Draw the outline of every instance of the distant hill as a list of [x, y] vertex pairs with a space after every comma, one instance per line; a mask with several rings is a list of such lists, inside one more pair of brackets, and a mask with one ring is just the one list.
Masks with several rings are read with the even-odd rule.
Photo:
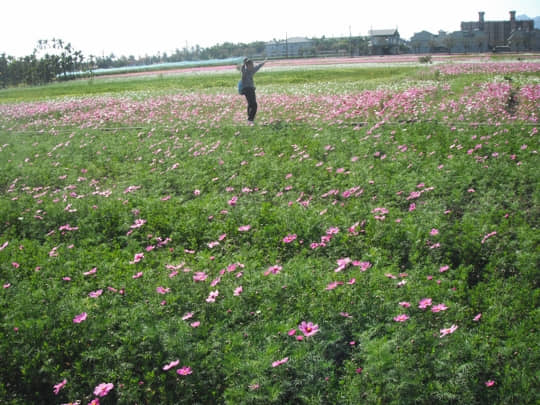
[[539, 16], [532, 18], [528, 17], [527, 15], [520, 15], [515, 18], [518, 20], [530, 20], [532, 19], [534, 22], [534, 28], [536, 29], [540, 29], [540, 16]]

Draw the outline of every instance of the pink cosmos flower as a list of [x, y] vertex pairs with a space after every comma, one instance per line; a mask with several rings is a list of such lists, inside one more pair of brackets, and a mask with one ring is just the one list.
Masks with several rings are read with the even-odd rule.
[[67, 381], [65, 378], [63, 381], [55, 385], [54, 386], [54, 394], [57, 395], [58, 395], [59, 391], [66, 385]]
[[89, 293], [88, 296], [92, 298], [97, 298], [103, 293], [103, 289], [100, 289]]
[[358, 266], [360, 267], [360, 271], [364, 272], [372, 266], [372, 265], [369, 261], [361, 262], [356, 262], [356, 261], [352, 263], [354, 266]]
[[165, 288], [161, 286], [159, 286], [156, 288], [156, 292], [158, 292], [160, 294], [165, 294], [169, 292], [170, 292], [170, 288]]
[[193, 276], [193, 280], [198, 282], [206, 280], [208, 277], [208, 275], [206, 273], [202, 272], [195, 272]]
[[336, 282], [332, 282], [327, 285], [326, 290], [331, 290], [335, 289], [338, 285], [343, 285], [343, 282], [342, 282], [334, 281]]
[[404, 302], [399, 302], [399, 305], [405, 308], [407, 308], [411, 306], [410, 302], [402, 301]]
[[191, 327], [196, 328], [200, 326], [200, 321], [194, 321], [196, 322], [192, 322], [190, 325]]
[[395, 322], [404, 322], [409, 319], [409, 316], [405, 314], [401, 314], [393, 318]]
[[134, 256], [134, 260], [129, 262], [131, 263], [129, 264], [134, 264], [140, 262], [144, 257], [144, 253], [136, 253]]
[[440, 338], [441, 338], [449, 334], [451, 334], [455, 332], [457, 330], [458, 326], [454, 324], [449, 328], [441, 329], [440, 332], [441, 333]]
[[375, 214], [377, 213], [382, 214], [387, 214], [389, 213], [388, 209], [387, 209], [383, 207], [376, 207], [378, 208], [374, 208], [371, 212]]
[[448, 309], [448, 307], [443, 303], [435, 305], [431, 308], [431, 310], [434, 314], [435, 313], [442, 311], [444, 311]]
[[449, 271], [449, 266], [447, 265], [443, 265], [445, 266], [441, 266], [439, 270], [439, 272], [441, 272], [442, 273], [447, 271], [448, 269]]
[[3, 250], [8, 246], [9, 242], [7, 241], [3, 243], [0, 247], [0, 251]]
[[495, 231], [489, 233], [484, 236], [481, 242], [481, 244], [484, 244], [487, 240], [488, 239], [496, 235], [498, 233]]
[[9, 283], [5, 283], [4, 285], [3, 283], [3, 288], [6, 289], [10, 287], [12, 285]]
[[182, 318], [182, 320], [187, 320], [193, 317], [193, 313], [191, 312], [189, 312], [185, 314]]
[[338, 272], [339, 272], [346, 268], [352, 261], [349, 257], [344, 257], [346, 258], [341, 258], [337, 260], [338, 267], [333, 271]]
[[101, 397], [103, 397], [107, 395], [114, 387], [115, 386], [111, 383], [102, 383], [95, 387], [94, 391], [94, 395]]
[[92, 275], [97, 273], [97, 268], [96, 267], [92, 268], [92, 269], [88, 271], [83, 273], [84, 276]]
[[296, 329], [292, 329], [288, 331], [288, 336], [294, 336], [296, 333]]
[[219, 294], [219, 291], [217, 290], [215, 291], [211, 291], [209, 294], [208, 299], [207, 297], [206, 302], [211, 303], [215, 302], [216, 299]]
[[94, 398], [88, 405], [100, 405], [99, 399], [98, 398]]
[[162, 369], [166, 371], [178, 365], [179, 364], [179, 360], [177, 359], [164, 366], [163, 367]]
[[20, 264], [16, 262], [12, 262], [12, 266], [17, 269], [18, 268], [20, 267]]
[[80, 314], [75, 316], [73, 320], [74, 323], [80, 323], [86, 320], [87, 318], [87, 314], [88, 313], [84, 312]]
[[[384, 221], [386, 217], [386, 214], [388, 214], [389, 210], [383, 207], [378, 207], [370, 211], [374, 214], [378, 214], [376, 215], [374, 215], [374, 219], [381, 221]], [[382, 215], [377, 215], [380, 214]]]
[[330, 227], [326, 232], [327, 235], [335, 235], [339, 233], [340, 229], [337, 227]]
[[274, 367], [274, 368], [287, 362], [288, 362], [289, 358], [287, 357], [283, 358], [283, 359], [272, 362], [272, 367]]
[[351, 234], [356, 236], [360, 232], [356, 231], [356, 229], [360, 224], [360, 222], [356, 222], [356, 223], [352, 225], [352, 226], [348, 228], [348, 232]]
[[265, 273], [263, 274], [266, 276], [268, 276], [270, 274], [278, 274], [282, 270], [282, 266], [276, 265], [269, 267]]
[[298, 327], [299, 330], [307, 337], [309, 337], [319, 332], [319, 326], [316, 324], [311, 323], [313, 322], [308, 322], [302, 321]]
[[240, 296], [240, 294], [241, 294], [243, 290], [242, 286], [240, 286], [236, 288], [233, 293], [234, 296]]
[[473, 321], [478, 322], [480, 319], [482, 315], [481, 313], [477, 314], [473, 319]]
[[485, 382], [486, 387], [490, 387], [494, 385], [495, 383], [495, 381], [493, 380], [489, 380]]
[[428, 307], [432, 305], [432, 299], [430, 298], [423, 298], [419, 303], [418, 308], [422, 309], [426, 309]]
[[184, 366], [182, 367], [176, 371], [178, 375], [185, 376], [192, 374], [192, 369], [188, 366]]
[[434, 228], [432, 228], [431, 232], [430, 230], [430, 235], [433, 236], [435, 236], [439, 234], [439, 233], [438, 229]]
[[238, 231], [242, 232], [246, 232], [250, 230], [251, 229], [251, 225], [243, 225], [245, 226], [240, 226], [238, 229]]
[[283, 238], [283, 243], [290, 243], [297, 239], [297, 235], [295, 234], [290, 234]]
[[137, 273], [131, 277], [134, 279], [137, 279], [143, 276], [143, 272], [139, 272]]
[[142, 227], [147, 221], [143, 219], [136, 219], [133, 225], [130, 226], [131, 229], [136, 229]]

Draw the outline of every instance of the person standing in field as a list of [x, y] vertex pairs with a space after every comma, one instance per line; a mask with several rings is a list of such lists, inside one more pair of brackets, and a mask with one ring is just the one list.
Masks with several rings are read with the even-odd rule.
[[258, 106], [256, 99], [254, 80], [253, 78], [255, 74], [266, 62], [266, 60], [259, 64], [255, 66], [252, 60], [245, 58], [243, 65], [241, 69], [242, 75], [242, 94], [245, 95], [247, 102], [247, 107], [248, 123], [252, 125], [254, 120], [257, 112]]

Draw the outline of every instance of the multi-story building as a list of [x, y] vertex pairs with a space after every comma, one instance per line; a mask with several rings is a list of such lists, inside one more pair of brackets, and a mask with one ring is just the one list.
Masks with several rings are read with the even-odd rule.
[[426, 31], [418, 32], [411, 38], [410, 45], [413, 52], [420, 53], [448, 52], [455, 53], [481, 52], [505, 50], [518, 51], [533, 51], [540, 50], [540, 30], [534, 29], [534, 20], [516, 20], [514, 11], [510, 11], [510, 19], [506, 21], [485, 21], [485, 12], [479, 12], [479, 21], [461, 22], [461, 30], [456, 32], [448, 33], [441, 31], [437, 34], [432, 34]]
[[400, 53], [400, 48], [401, 42], [399, 33], [397, 29], [385, 29], [373, 30], [373, 29], [369, 31], [369, 53], [373, 55], [398, 54]]
[[294, 57], [303, 56], [311, 51], [313, 47], [313, 40], [303, 37], [293, 37], [285, 40], [275, 40], [265, 43], [265, 52], [268, 57]]
[[484, 32], [487, 37], [487, 45], [489, 49], [495, 50], [499, 47], [505, 47], [509, 46], [509, 39], [512, 33], [516, 31], [520, 31], [524, 33], [532, 33], [534, 30], [534, 20], [516, 20], [516, 11], [510, 11], [510, 19], [506, 21], [484, 21], [485, 12], [479, 12], [479, 21], [461, 22], [461, 31], [465, 33], [472, 33], [476, 31]]

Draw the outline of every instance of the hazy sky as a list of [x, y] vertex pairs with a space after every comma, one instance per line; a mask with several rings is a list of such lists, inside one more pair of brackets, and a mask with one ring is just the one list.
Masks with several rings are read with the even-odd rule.
[[8, 0], [2, 3], [0, 18], [0, 53], [19, 57], [31, 54], [39, 39], [59, 38], [71, 44], [85, 55], [154, 55], [160, 52], [171, 53], [188, 45], [205, 47], [224, 42], [239, 42], [266, 41], [297, 36], [318, 37], [366, 35], [370, 29], [397, 28], [402, 38], [409, 39], [414, 33], [425, 30], [436, 34], [440, 29], [447, 31], [460, 30], [460, 21], [477, 21], [479, 11], [485, 11], [485, 20], [509, 20], [509, 10], [515, 10], [517, 15], [525, 14], [532, 18], [540, 15], [540, 0], [458, 0], [444, 1], [428, 0], [372, 1], [350, 0], [276, 0], [264, 1], [216, 0], [169, 1], [115, 0]]

